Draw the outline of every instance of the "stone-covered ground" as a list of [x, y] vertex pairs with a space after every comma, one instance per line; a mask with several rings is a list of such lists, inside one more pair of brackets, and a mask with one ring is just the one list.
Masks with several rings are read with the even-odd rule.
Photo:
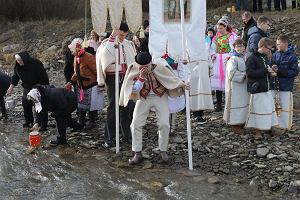
[[[300, 113], [299, 109], [294, 109], [294, 125], [292, 130], [284, 134], [274, 137], [265, 133], [263, 140], [255, 141], [250, 130], [246, 130], [244, 135], [235, 135], [225, 124], [222, 119], [222, 113], [205, 112], [206, 124], [200, 126], [192, 117], [193, 151], [193, 159], [196, 172], [192, 173], [186, 173], [187, 176], [194, 176], [193, 181], [203, 181], [197, 177], [199, 172], [204, 173], [213, 178], [209, 179], [211, 183], [224, 182], [229, 179], [237, 184], [246, 184], [253, 188], [253, 191], [261, 191], [267, 197], [279, 196], [283, 194], [296, 197], [300, 190], [300, 142], [299, 138], [300, 128]], [[20, 50], [28, 50], [36, 57], [42, 60], [50, 77], [51, 83], [58, 87], [64, 86], [63, 69], [63, 59], [62, 48], [69, 37], [76, 36], [83, 36], [83, 21], [55, 21], [5, 23], [1, 25], [0, 42], [0, 67], [11, 74], [13, 63], [13, 55]], [[164, 168], [179, 169], [188, 165], [185, 113], [177, 114], [176, 127], [170, 138], [169, 150], [170, 160], [168, 165], [160, 163], [157, 147], [157, 131], [155, 114], [151, 114], [144, 129], [143, 155], [145, 160], [142, 164], [134, 167], [147, 169], [154, 168]], [[83, 152], [90, 154], [107, 151], [107, 163], [121, 168], [129, 167], [127, 163], [132, 154], [129, 145], [121, 144], [122, 149], [120, 155], [115, 156], [113, 147], [110, 151], [101, 148], [106, 110], [99, 112], [98, 127], [94, 130], [68, 134], [69, 145], [77, 152]], [[289, 34], [293, 43], [299, 46], [300, 10], [296, 11], [264, 13], [273, 20], [271, 35], [273, 39], [281, 33]], [[7, 126], [13, 121], [22, 121], [22, 109], [20, 101], [21, 91], [19, 86], [13, 96], [19, 100], [18, 105], [10, 114]], [[215, 23], [220, 15], [220, 11], [208, 11], [208, 23]], [[231, 22], [236, 28], [240, 27], [240, 13], [236, 13], [231, 16]], [[45, 144], [56, 132], [56, 128], [51, 128], [43, 134]], [[296, 89], [294, 101], [295, 107], [299, 106], [300, 92]], [[54, 120], [50, 118], [50, 124], [54, 124]], [[300, 53], [298, 48], [296, 52]]]

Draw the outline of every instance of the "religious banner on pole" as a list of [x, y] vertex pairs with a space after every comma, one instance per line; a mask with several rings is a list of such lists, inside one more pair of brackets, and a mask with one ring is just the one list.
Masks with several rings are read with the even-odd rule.
[[112, 28], [119, 28], [119, 26], [123, 17], [123, 10], [125, 10], [125, 14], [126, 20], [130, 30], [134, 33], [138, 31], [141, 25], [142, 21], [142, 0], [90, 0], [91, 8], [91, 12], [93, 27], [99, 35], [106, 30], [107, 18], [109, 12], [110, 23]]
[[[164, 55], [167, 47], [168, 54], [174, 59], [181, 59], [183, 54], [182, 49], [180, 7], [180, 0], [149, 0], [150, 29], [149, 44], [149, 49], [153, 57], [160, 57]], [[205, 50], [204, 52], [205, 46], [206, 14], [206, 1], [194, 0], [184, 0], [185, 36], [186, 39], [187, 55], [190, 61], [194, 61], [203, 59], [207, 59], [207, 54]]]

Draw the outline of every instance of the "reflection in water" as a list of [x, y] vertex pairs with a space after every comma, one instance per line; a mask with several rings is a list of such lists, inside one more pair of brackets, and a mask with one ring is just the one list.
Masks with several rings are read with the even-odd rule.
[[146, 199], [203, 199], [207, 200], [212, 199], [231, 199], [253, 199], [258, 197], [250, 197], [250, 192], [234, 184], [228, 186], [222, 185], [212, 185], [205, 182], [195, 182], [192, 178], [183, 176], [171, 170], [157, 169], [146, 170], [134, 168], [135, 169], [125, 169], [115, 168], [105, 164], [105, 153], [100, 150], [95, 150], [94, 154], [90, 152], [78, 153], [77, 148], [63, 147], [59, 147], [47, 149], [39, 149], [37, 154], [27, 154], [26, 151], [28, 146], [27, 133], [20, 133], [22, 129], [19, 125], [8, 125], [0, 122], [0, 199], [73, 199]]

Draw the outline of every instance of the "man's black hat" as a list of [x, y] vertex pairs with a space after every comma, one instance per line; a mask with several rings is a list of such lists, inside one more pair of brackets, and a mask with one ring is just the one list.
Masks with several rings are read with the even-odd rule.
[[146, 65], [150, 63], [152, 59], [152, 57], [150, 53], [148, 52], [142, 52], [138, 53], [135, 57], [136, 64], [137, 63], [140, 65]]

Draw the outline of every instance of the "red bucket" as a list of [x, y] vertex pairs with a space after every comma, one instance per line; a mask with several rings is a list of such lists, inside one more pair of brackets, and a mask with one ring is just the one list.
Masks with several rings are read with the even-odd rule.
[[34, 132], [30, 132], [29, 136], [29, 140], [30, 146], [37, 148], [38, 147], [41, 145], [41, 137], [38, 131], [32, 131]]

